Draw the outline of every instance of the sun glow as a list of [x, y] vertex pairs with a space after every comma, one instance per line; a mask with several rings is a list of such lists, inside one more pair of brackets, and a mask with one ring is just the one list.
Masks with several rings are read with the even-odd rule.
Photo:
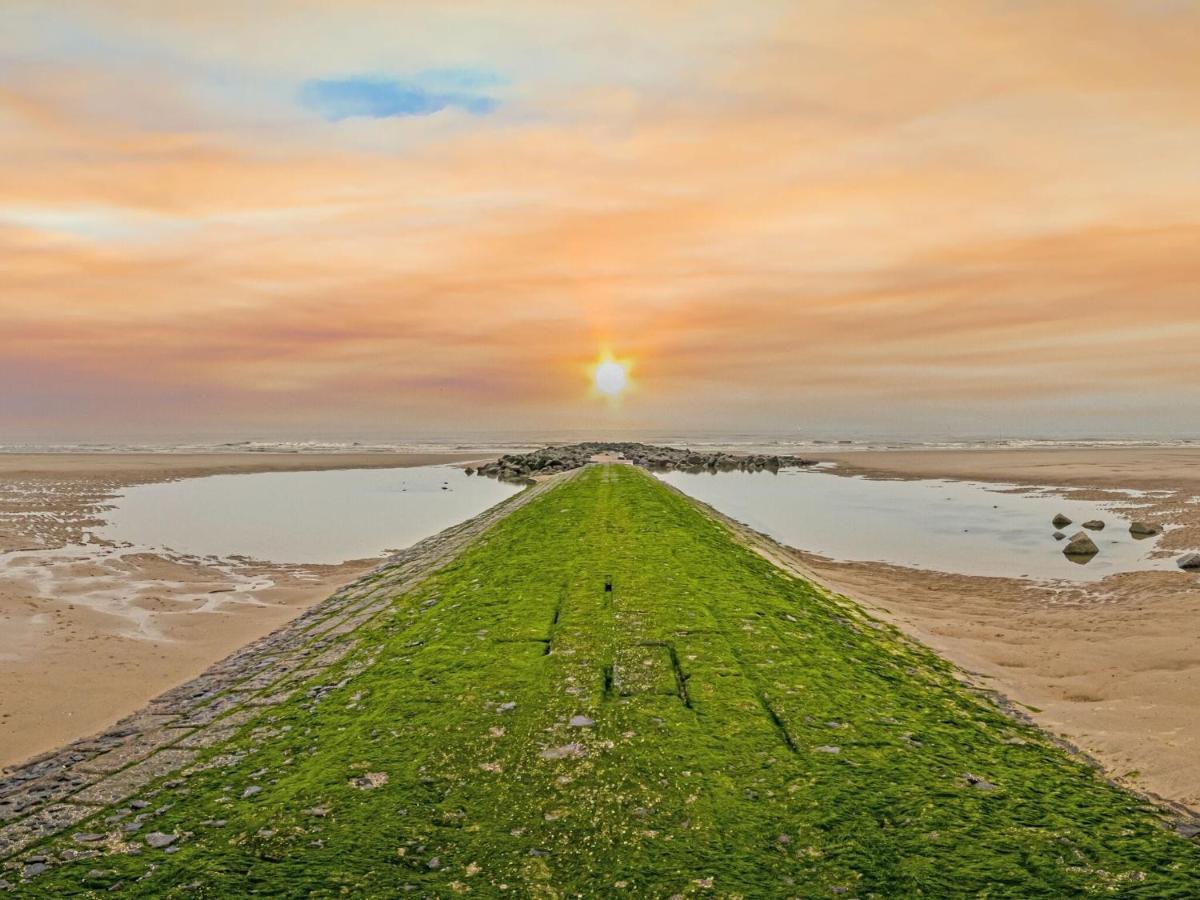
[[618, 400], [628, 389], [630, 385], [629, 373], [630, 365], [628, 361], [616, 359], [606, 352], [591, 369], [592, 382], [595, 393], [613, 401]]

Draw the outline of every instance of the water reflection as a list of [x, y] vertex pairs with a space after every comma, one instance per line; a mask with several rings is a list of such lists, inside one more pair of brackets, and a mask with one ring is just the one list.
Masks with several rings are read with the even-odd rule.
[[[881, 562], [961, 574], [1039, 579], [1095, 580], [1118, 572], [1171, 567], [1171, 560], [1149, 559], [1155, 541], [1135, 541], [1126, 518], [1095, 502], [1066, 500], [1034, 491], [1016, 491], [1010, 486], [936, 480], [885, 481], [839, 476], [817, 471], [786, 470], [777, 475], [760, 473], [690, 474], [676, 472], [659, 474], [659, 478], [783, 543], [837, 559]], [[1093, 557], [1066, 557], [1063, 543], [1078, 526], [1059, 539], [1051, 519], [1061, 512], [1076, 523], [1104, 519], [1107, 529], [1088, 532], [1100, 549]]]
[[402, 548], [470, 517], [519, 491], [519, 487], [488, 479], [468, 478], [463, 471], [451, 466], [375, 469], [219, 475], [127, 488], [106, 517], [109, 524], [96, 533], [105, 539], [200, 556], [230, 557], [243, 556], [270, 562], [331, 564], [377, 556], [388, 550]]

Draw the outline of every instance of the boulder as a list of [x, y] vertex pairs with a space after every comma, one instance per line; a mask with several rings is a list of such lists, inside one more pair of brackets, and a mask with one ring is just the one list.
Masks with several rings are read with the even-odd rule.
[[1094, 556], [1099, 553], [1099, 548], [1092, 539], [1086, 532], [1081, 531], [1072, 537], [1063, 552], [1066, 556], [1083, 557], [1089, 557]]
[[1089, 520], [1091, 521], [1084, 522], [1082, 527], [1086, 529], [1098, 531], [1104, 529], [1106, 523], [1101, 520]]
[[1188, 553], [1181, 557], [1177, 563], [1180, 569], [1192, 571], [1193, 570], [1200, 570], [1200, 553]]
[[1162, 526], [1158, 524], [1139, 521], [1131, 523], [1129, 531], [1134, 537], [1148, 537], [1160, 534], [1162, 531]]
[[1053, 518], [1052, 523], [1055, 527], [1060, 529], [1072, 524], [1072, 520], [1063, 514], [1059, 513]]

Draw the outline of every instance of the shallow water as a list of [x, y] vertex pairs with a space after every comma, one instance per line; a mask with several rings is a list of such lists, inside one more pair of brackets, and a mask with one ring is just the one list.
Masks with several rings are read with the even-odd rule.
[[[1107, 504], [1060, 499], [1035, 490], [1012, 493], [1013, 486], [937, 480], [895, 481], [839, 476], [817, 471], [786, 470], [778, 473], [661, 474], [662, 480], [784, 544], [839, 560], [874, 561], [959, 574], [1054, 580], [1094, 580], [1119, 572], [1173, 567], [1171, 559], [1149, 559], [1157, 539], [1136, 540], [1128, 533], [1129, 518], [1115, 514]], [[1062, 530], [1071, 537], [1085, 520], [1102, 519], [1108, 524], [1104, 531], [1090, 532], [1101, 552], [1083, 565], [1062, 554], [1063, 543], [1054, 540], [1051, 520], [1059, 511], [1075, 521]]]
[[268, 562], [330, 564], [378, 556], [386, 551], [400, 549], [465, 520], [519, 491], [518, 487], [491, 479], [470, 477], [453, 465], [423, 467], [218, 475], [128, 487], [114, 502], [116, 507], [105, 514], [108, 524], [95, 532], [98, 538], [203, 557], [247, 557]]

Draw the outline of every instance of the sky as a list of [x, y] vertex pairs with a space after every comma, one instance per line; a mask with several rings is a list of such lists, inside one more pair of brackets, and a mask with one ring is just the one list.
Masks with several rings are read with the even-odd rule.
[[[1183, 0], [1048, 0], [527, 3], [276, 0], [74, 0], [71, 4], [6, 0], [0, 7], [0, 443], [183, 435], [278, 436], [574, 429], [906, 434], [1200, 435], [1200, 4]], [[630, 389], [616, 402], [589, 386], [589, 369], [606, 353], [629, 364]]]

